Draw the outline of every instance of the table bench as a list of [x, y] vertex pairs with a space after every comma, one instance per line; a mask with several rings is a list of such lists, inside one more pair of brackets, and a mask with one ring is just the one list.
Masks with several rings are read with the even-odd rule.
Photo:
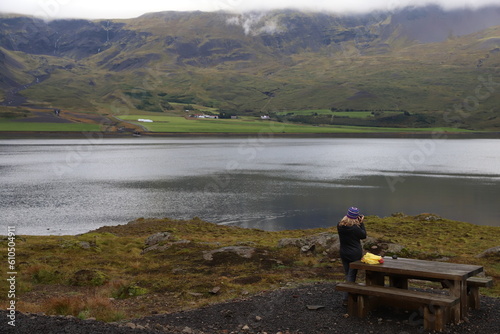
[[471, 277], [475, 276], [484, 271], [482, 266], [412, 259], [402, 258], [393, 259], [389, 258], [384, 258], [384, 264], [368, 264], [358, 261], [350, 263], [350, 268], [361, 270], [365, 270], [365, 281], [367, 285], [384, 286], [385, 278], [389, 277], [390, 283], [392, 287], [404, 290], [408, 289], [408, 280], [413, 279], [433, 281], [440, 281], [445, 284], [451, 296], [460, 297], [459, 308], [452, 308], [455, 313], [452, 318], [454, 322], [466, 321], [469, 307], [469, 299], [467, 285], [467, 280]]
[[430, 330], [441, 331], [445, 328], [445, 324], [457, 314], [457, 309], [460, 304], [460, 298], [456, 297], [417, 291], [384, 286], [359, 284], [353, 283], [338, 283], [335, 290], [348, 292], [348, 313], [352, 316], [365, 317], [370, 307], [368, 297], [372, 297], [388, 299], [408, 308], [412, 309], [422, 307], [424, 308], [424, 330]]
[[471, 277], [466, 280], [467, 287], [468, 301], [468, 306], [473, 309], [479, 309], [480, 305], [480, 301], [479, 290], [480, 287], [488, 288], [493, 286], [493, 281], [491, 278], [481, 277]]

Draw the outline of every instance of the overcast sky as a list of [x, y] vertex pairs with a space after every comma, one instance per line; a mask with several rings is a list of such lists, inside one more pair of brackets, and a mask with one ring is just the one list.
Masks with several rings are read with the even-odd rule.
[[252, 10], [279, 9], [286, 8], [328, 11], [343, 13], [348, 12], [364, 12], [377, 9], [390, 11], [400, 7], [411, 5], [423, 5], [433, 3], [438, 4], [447, 9], [467, 6], [473, 8], [485, 5], [495, 4], [500, 5], [500, 0], [372, 0], [0, 0], [0, 13], [16, 13], [36, 16], [48, 19], [59, 18], [130, 18], [139, 16], [145, 13], [171, 10], [178, 11], [191, 11], [195, 10], [208, 11], [225, 10], [238, 12]]

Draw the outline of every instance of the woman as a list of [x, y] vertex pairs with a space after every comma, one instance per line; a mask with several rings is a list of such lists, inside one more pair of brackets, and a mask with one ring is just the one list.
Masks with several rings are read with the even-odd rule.
[[[363, 252], [360, 240], [362, 239], [366, 239], [367, 235], [363, 221], [365, 216], [359, 214], [359, 209], [355, 207], [351, 207], [343, 218], [338, 224], [337, 227], [340, 243], [340, 253], [346, 277], [346, 282], [355, 282], [357, 274], [357, 269], [350, 269], [349, 264], [355, 261], [362, 260]], [[344, 292], [343, 301], [343, 305], [347, 305], [348, 292]]]

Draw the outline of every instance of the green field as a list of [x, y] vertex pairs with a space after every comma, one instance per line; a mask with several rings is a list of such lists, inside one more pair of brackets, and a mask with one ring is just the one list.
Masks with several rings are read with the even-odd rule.
[[[292, 114], [294, 115], [301, 116], [322, 115], [343, 117], [356, 118], [365, 118], [374, 117], [371, 111], [332, 111], [329, 109], [313, 109], [309, 110], [302, 110], [282, 111], [277, 113], [277, 115], [284, 116], [288, 114]], [[395, 111], [380, 111], [384, 117], [401, 114], [401, 112]]]
[[91, 131], [100, 131], [100, 126], [96, 124], [76, 123], [53, 123], [31, 122], [20, 122], [6, 121], [0, 119], [0, 131], [72, 131], [76, 132]]
[[[326, 133], [356, 133], [379, 132], [430, 132], [434, 131], [457, 132], [465, 132], [466, 130], [451, 128], [389, 128], [345, 126], [318, 126], [283, 123], [266, 120], [260, 120], [253, 117], [242, 117], [238, 119], [188, 119], [179, 116], [149, 115], [123, 115], [118, 118], [132, 123], [141, 125], [149, 131], [154, 132], [189, 133], [301, 133], [305, 134]], [[136, 121], [141, 118], [152, 119], [154, 123], [147, 123]]]

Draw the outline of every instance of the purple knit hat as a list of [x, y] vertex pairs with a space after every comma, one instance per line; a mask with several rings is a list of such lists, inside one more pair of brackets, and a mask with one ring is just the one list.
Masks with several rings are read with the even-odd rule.
[[346, 216], [351, 219], [357, 219], [359, 216], [359, 209], [356, 207], [350, 207], [348, 211]]

